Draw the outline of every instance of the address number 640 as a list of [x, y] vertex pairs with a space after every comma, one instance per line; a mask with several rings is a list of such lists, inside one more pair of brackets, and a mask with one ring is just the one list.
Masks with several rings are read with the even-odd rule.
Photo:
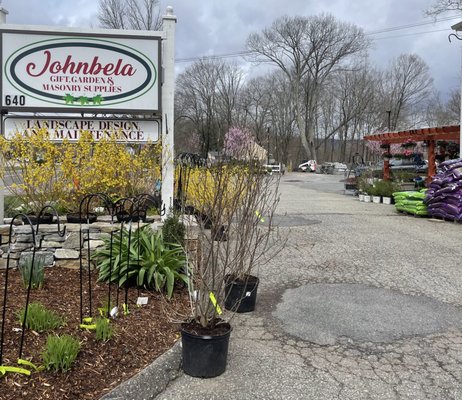
[[16, 95], [12, 96], [10, 95], [6, 95], [5, 98], [5, 105], [8, 106], [13, 105], [18, 106], [24, 106], [26, 102], [26, 99], [24, 95]]

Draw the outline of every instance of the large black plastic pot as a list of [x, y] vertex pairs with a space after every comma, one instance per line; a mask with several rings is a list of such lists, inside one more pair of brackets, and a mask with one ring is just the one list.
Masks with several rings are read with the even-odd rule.
[[212, 333], [208, 334], [199, 334], [193, 333], [188, 330], [188, 323], [184, 323], [181, 328], [182, 342], [182, 351], [183, 369], [186, 374], [194, 377], [209, 378], [221, 375], [226, 369], [229, 340], [232, 327], [227, 323], [220, 323], [222, 331], [216, 335]]
[[238, 313], [242, 313], [254, 311], [256, 302], [258, 283], [259, 285], [259, 278], [248, 274], [244, 279], [238, 279], [229, 275], [225, 276], [225, 308]]

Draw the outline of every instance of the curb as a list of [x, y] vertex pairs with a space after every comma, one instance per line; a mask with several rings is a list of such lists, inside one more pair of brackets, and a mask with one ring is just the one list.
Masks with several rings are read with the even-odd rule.
[[100, 398], [100, 400], [152, 400], [162, 393], [171, 381], [183, 374], [181, 367], [181, 341], [178, 341], [173, 347], [155, 360], [147, 367]]

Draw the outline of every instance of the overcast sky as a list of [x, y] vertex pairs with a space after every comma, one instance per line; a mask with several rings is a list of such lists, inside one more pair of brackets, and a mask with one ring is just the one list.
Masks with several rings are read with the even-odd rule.
[[[307, 16], [327, 12], [332, 14], [339, 20], [356, 24], [367, 33], [395, 27], [433, 21], [422, 13], [435, 0], [289, 0], [285, 1], [275, 0], [162, 0], [162, 9], [171, 4], [178, 19], [177, 30], [176, 56], [179, 60], [192, 57], [231, 53], [245, 50], [245, 42], [249, 33], [257, 32], [270, 25], [278, 17], [284, 15], [294, 16], [299, 15]], [[372, 62], [378, 66], [387, 66], [392, 58], [402, 53], [415, 53], [422, 57], [429, 66], [435, 81], [435, 86], [444, 97], [453, 88], [460, 87], [461, 53], [462, 40], [449, 43], [450, 26], [462, 20], [462, 14], [459, 18], [403, 29], [368, 35], [373, 39], [373, 48], [370, 53]], [[9, 11], [7, 22], [17, 24], [40, 25], [55, 25], [79, 27], [98, 26], [96, 15], [98, 0], [3, 0], [2, 6]], [[248, 67], [249, 74], [258, 74], [258, 67]], [[187, 66], [188, 62], [179, 62], [177, 70], [181, 70]], [[446, 16], [455, 16], [454, 12]], [[232, 59], [241, 62], [239, 58]]]

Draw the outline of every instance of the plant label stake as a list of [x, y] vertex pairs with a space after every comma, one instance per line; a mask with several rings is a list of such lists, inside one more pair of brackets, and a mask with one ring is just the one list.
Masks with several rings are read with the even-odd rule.
[[137, 306], [146, 305], [148, 304], [148, 297], [138, 297], [137, 300]]
[[255, 213], [257, 217], [260, 221], [260, 222], [264, 223], [265, 221], [263, 217], [262, 216], [259, 211], [255, 211]]
[[119, 310], [117, 306], [113, 307], [110, 311], [110, 317], [112, 318], [116, 318], [118, 316]]
[[219, 316], [220, 314], [221, 316], [222, 312], [221, 307], [219, 306], [215, 296], [213, 292], [210, 292], [209, 295], [209, 297]]

